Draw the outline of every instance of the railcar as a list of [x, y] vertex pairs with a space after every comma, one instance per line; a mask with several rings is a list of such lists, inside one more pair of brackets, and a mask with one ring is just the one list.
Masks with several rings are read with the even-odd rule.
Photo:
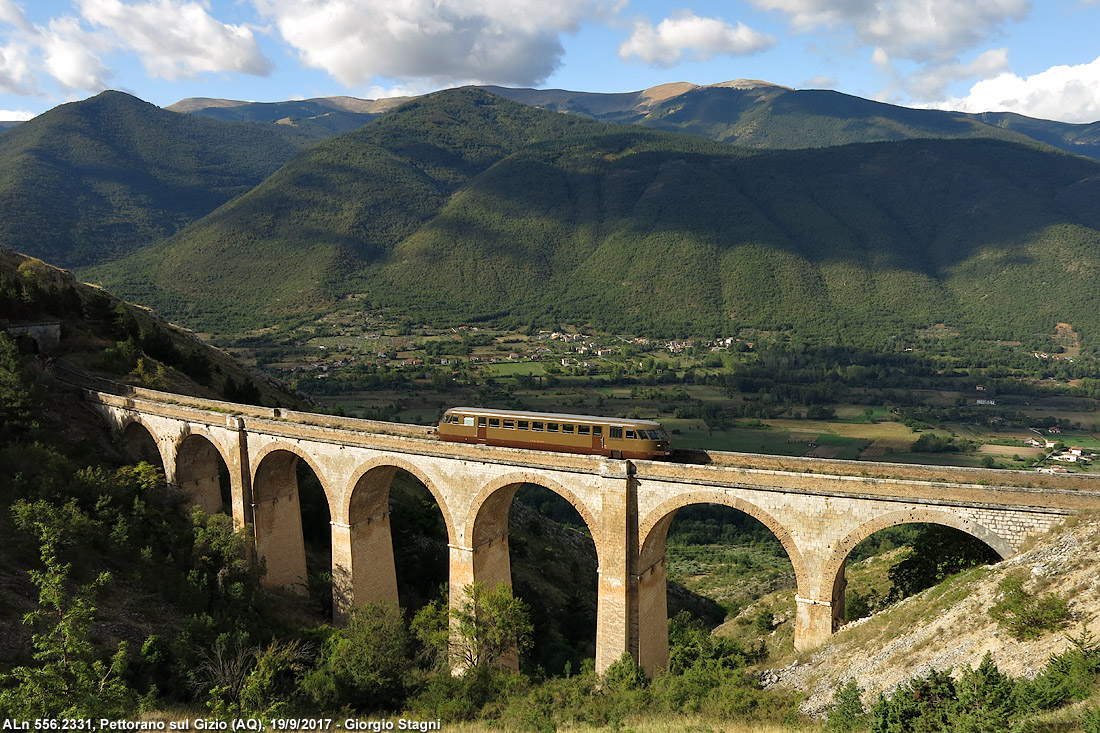
[[613, 458], [648, 459], [667, 457], [672, 451], [668, 434], [656, 421], [610, 418], [594, 416], [461, 407], [446, 410], [438, 426], [438, 435], [441, 440], [499, 446], [606, 456]]

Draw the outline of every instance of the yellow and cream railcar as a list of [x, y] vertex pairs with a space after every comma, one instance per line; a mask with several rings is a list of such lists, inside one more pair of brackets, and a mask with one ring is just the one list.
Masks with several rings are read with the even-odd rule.
[[659, 422], [579, 415], [456, 407], [446, 411], [438, 426], [438, 435], [441, 440], [539, 450], [601, 455], [616, 458], [651, 459], [670, 456], [671, 448], [668, 435]]

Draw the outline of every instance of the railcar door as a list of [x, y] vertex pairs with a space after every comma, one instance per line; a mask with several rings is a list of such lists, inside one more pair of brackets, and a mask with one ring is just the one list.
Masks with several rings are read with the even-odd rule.
[[603, 454], [604, 450], [603, 435], [602, 436], [603, 431], [601, 426], [593, 426], [592, 431], [592, 445], [591, 443], [592, 452], [596, 454]]
[[477, 443], [483, 443], [487, 442], [487, 426], [485, 417], [477, 417]]

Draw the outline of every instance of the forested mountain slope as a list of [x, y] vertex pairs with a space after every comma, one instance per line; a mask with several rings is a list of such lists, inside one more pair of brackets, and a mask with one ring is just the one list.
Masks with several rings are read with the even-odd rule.
[[1094, 285], [1100, 248], [1100, 163], [1046, 149], [993, 140], [916, 140], [799, 151], [752, 152], [690, 136], [596, 123], [517, 105], [468, 88], [429, 96], [303, 154], [260, 187], [150, 250], [92, 274], [118, 291], [211, 331], [268, 323], [353, 292], [417, 318], [454, 322], [495, 317], [520, 323], [576, 319], [615, 329], [666, 334], [792, 329], [810, 336], [882, 340], [942, 321], [1001, 338], [1052, 332], [1056, 322], [1071, 322], [1086, 341], [1100, 331]]
[[[1021, 142], [1037, 141], [1077, 154], [1100, 158], [1100, 123], [1074, 124], [1031, 118], [1011, 113], [974, 114], [941, 110], [906, 108], [829, 90], [798, 90], [750, 79], [701, 86], [678, 81], [639, 91], [610, 93], [486, 86], [478, 88], [523, 104], [609, 122], [619, 122], [683, 132], [751, 147], [797, 149], [855, 143], [925, 138], [990, 138]], [[323, 136], [349, 131], [404, 102], [409, 98], [370, 100], [335, 97], [309, 100], [265, 103], [202, 99], [184, 99], [166, 109], [235, 121], [276, 122], [297, 127], [303, 134]]]
[[67, 268], [112, 260], [162, 237], [254, 187], [294, 155], [307, 142], [296, 133], [271, 126], [229, 123], [168, 112], [120, 92], [105, 92], [93, 98], [55, 108], [0, 135], [0, 243]]
[[529, 144], [570, 135], [599, 135], [606, 127], [600, 123], [522, 106], [480, 91], [454, 90], [415, 101], [355, 132], [327, 140], [295, 159], [251, 192], [227, 204], [184, 232], [121, 262], [89, 271], [89, 277], [111, 283], [141, 302], [152, 303], [174, 314], [187, 313], [188, 323], [205, 323], [217, 329], [233, 324], [252, 324], [302, 311], [316, 312], [347, 292], [362, 269], [383, 260], [394, 247], [434, 216], [456, 190], [502, 159]]

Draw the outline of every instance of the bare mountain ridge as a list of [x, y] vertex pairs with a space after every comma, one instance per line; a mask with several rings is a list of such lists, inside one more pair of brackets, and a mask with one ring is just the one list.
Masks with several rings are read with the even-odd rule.
[[[557, 89], [512, 88], [490, 85], [477, 87], [506, 98], [526, 104], [566, 112], [587, 112], [595, 116], [628, 111], [643, 113], [660, 103], [693, 90], [703, 88], [729, 88], [745, 90], [763, 87], [779, 87], [764, 81], [739, 79], [710, 85], [699, 85], [687, 82], [670, 82], [639, 91], [615, 93], [582, 92]], [[292, 107], [298, 105], [363, 114], [376, 115], [384, 113], [414, 98], [407, 96], [377, 99], [363, 99], [345, 96], [336, 96], [278, 102], [260, 102], [200, 97], [183, 99], [164, 108], [175, 112], [193, 114], [216, 110], [238, 109], [241, 114], [263, 115], [262, 110]]]
[[[638, 91], [611, 93], [487, 86], [475, 88], [530, 106], [612, 122], [627, 123], [692, 134], [751, 147], [791, 149], [825, 147], [842, 144], [922, 138], [963, 138], [986, 137], [1024, 143], [1037, 141], [1076, 154], [1100, 159], [1100, 123], [1072, 124], [1032, 118], [1012, 113], [989, 112], [979, 114], [902, 107], [823, 89], [795, 89], [760, 80], [740, 79], [704, 85], [676, 81]], [[181, 100], [166, 109], [231, 121], [258, 121], [326, 128], [335, 134], [352, 130], [415, 97], [372, 100], [346, 97], [331, 97], [307, 100], [263, 103], [198, 98]]]

